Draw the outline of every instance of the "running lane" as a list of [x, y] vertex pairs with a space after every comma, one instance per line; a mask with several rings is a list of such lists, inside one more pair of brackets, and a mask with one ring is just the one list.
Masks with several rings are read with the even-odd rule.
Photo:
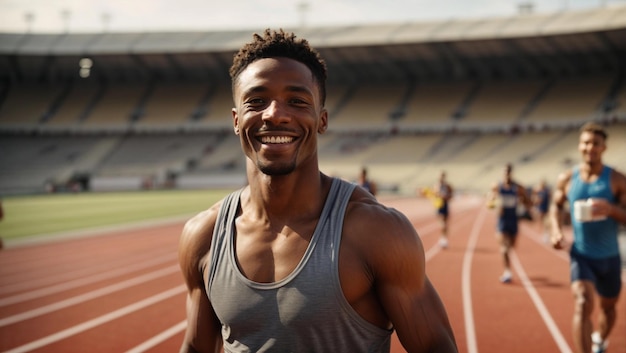
[[[131, 352], [176, 352], [181, 344], [185, 323], [185, 294], [182, 279], [177, 268], [176, 251], [182, 222], [116, 231], [95, 236], [6, 248], [0, 252], [0, 352]], [[502, 265], [495, 237], [495, 215], [484, 207], [481, 199], [458, 197], [452, 203], [449, 248], [441, 249], [437, 244], [440, 226], [431, 204], [426, 200], [413, 198], [383, 199], [384, 203], [405, 213], [420, 235], [425, 249], [427, 274], [436, 287], [445, 305], [461, 352], [477, 353], [518, 352], [570, 352], [572, 344], [570, 331], [573, 301], [569, 292], [567, 253], [554, 250], [542, 243], [537, 225], [522, 222], [519, 241], [513, 260], [515, 277], [513, 283], [505, 285], [498, 281]], [[626, 300], [619, 300], [618, 320], [611, 336], [610, 353], [626, 353]], [[394, 334], [393, 353], [404, 352]]]

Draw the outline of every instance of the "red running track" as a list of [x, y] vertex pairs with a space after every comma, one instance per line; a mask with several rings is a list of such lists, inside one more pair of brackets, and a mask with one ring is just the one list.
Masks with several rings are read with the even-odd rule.
[[[123, 230], [103, 231], [96, 235], [43, 243], [7, 247], [0, 252], [0, 352], [133, 352], [175, 352], [179, 349], [185, 325], [185, 293], [176, 258], [176, 247], [183, 222], [179, 221], [170, 224], [146, 226]], [[445, 251], [437, 246], [439, 227], [432, 208], [426, 200], [408, 198], [383, 200], [387, 204], [404, 212], [412, 221], [421, 236], [426, 253], [428, 275], [436, 287], [447, 309], [460, 351], [469, 353], [524, 352], [572, 352], [571, 327], [573, 304], [569, 289], [568, 260], [565, 252], [553, 250], [542, 242], [538, 224], [522, 223], [518, 246], [513, 257], [514, 282], [506, 285], [498, 281], [502, 266], [495, 235], [495, 214], [484, 207], [481, 199], [457, 198], [451, 206], [450, 245]], [[626, 301], [623, 294], [618, 306], [618, 319], [611, 336], [609, 349], [610, 353], [626, 353]], [[404, 352], [394, 335], [392, 353]]]

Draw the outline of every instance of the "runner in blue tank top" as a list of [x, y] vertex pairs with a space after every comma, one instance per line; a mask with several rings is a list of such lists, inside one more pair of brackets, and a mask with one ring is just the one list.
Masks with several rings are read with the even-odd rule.
[[[603, 164], [602, 155], [606, 148], [607, 133], [602, 126], [594, 123], [587, 123], [581, 129], [578, 148], [582, 158], [580, 165], [561, 174], [558, 179], [550, 211], [550, 218], [552, 226], [552, 243], [556, 249], [567, 248], [564, 239], [562, 216], [566, 203], [569, 206], [573, 231], [573, 242], [570, 249], [571, 269], [571, 287], [576, 307], [573, 320], [573, 335], [575, 348], [578, 353], [604, 352], [608, 343], [607, 338], [616, 320], [616, 305], [621, 288], [621, 265], [618, 242], [618, 225], [626, 223], [626, 176]], [[595, 293], [599, 296], [600, 304], [597, 332], [593, 332], [593, 325], [591, 317], [594, 307]]]
[[378, 195], [377, 194], [377, 187], [376, 183], [368, 178], [368, 174], [367, 169], [366, 167], [362, 167], [361, 172], [358, 179], [357, 184], [366, 190], [374, 196]]
[[504, 267], [504, 271], [499, 280], [504, 283], [510, 283], [512, 280], [512, 273], [510, 263], [509, 253], [515, 246], [517, 238], [519, 217], [518, 216], [518, 207], [521, 203], [528, 211], [533, 206], [530, 198], [527, 194], [525, 188], [512, 179], [512, 164], [507, 164], [504, 169], [504, 174], [503, 181], [494, 184], [491, 190], [488, 203], [489, 208], [493, 208], [497, 205], [498, 218], [497, 223], [497, 236], [499, 241]]

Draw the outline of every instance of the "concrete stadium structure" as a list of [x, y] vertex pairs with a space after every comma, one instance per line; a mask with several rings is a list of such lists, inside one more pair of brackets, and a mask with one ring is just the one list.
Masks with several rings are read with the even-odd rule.
[[[500, 175], [502, 166], [509, 161], [517, 165], [515, 175], [527, 186], [544, 179], [553, 181], [559, 171], [577, 162], [577, 127], [591, 119], [607, 125], [610, 136], [606, 162], [626, 170], [626, 5], [587, 10], [482, 19], [394, 23], [358, 26], [286, 28], [309, 40], [321, 52], [329, 67], [328, 107], [330, 114], [330, 132], [320, 137], [320, 163], [324, 172], [352, 180], [364, 164], [385, 191], [411, 195], [419, 187], [432, 184], [441, 169], [447, 170], [450, 181], [462, 190], [483, 192]], [[70, 33], [54, 34], [0, 33], [0, 195], [41, 192], [51, 187], [63, 189], [69, 185], [96, 190], [136, 189], [160, 187], [197, 188], [238, 185], [244, 182], [243, 161], [237, 139], [231, 133], [229, 68], [235, 50], [263, 28], [235, 31], [139, 33]]]

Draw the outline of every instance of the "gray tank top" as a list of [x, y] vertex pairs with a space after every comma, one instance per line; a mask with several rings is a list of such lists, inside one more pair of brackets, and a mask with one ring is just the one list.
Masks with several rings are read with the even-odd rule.
[[227, 196], [219, 212], [213, 236], [210, 253], [211, 261], [206, 283], [208, 296], [221, 323], [225, 352], [389, 352], [391, 331], [382, 329], [366, 321], [355, 312], [345, 298], [340, 285], [338, 270], [338, 257], [345, 210], [355, 185], [338, 179], [334, 179], [320, 218], [309, 245], [302, 259], [292, 273], [282, 280], [274, 283], [259, 283], [248, 280], [239, 270], [234, 251], [234, 222], [239, 206], [241, 189]]

